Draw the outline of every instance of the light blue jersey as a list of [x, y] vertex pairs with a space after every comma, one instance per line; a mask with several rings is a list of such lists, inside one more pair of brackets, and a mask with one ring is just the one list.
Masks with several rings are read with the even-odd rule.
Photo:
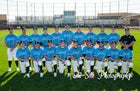
[[93, 58], [94, 56], [95, 49], [91, 46], [91, 47], [86, 46], [86, 47], [83, 48], [83, 50], [82, 54], [84, 54], [89, 58]]
[[45, 61], [53, 61], [49, 59], [48, 59], [49, 58], [54, 58], [56, 49], [55, 47], [49, 47], [51, 48], [47, 47], [44, 49], [44, 54], [45, 56], [49, 57], [45, 59], [47, 60]]
[[56, 34], [58, 33], [53, 33], [51, 36], [52, 39], [55, 46], [59, 46], [60, 42], [60, 41], [62, 38], [62, 37], [61, 33]]
[[131, 50], [130, 49], [124, 50], [126, 49], [122, 49], [120, 52], [120, 58], [121, 56], [124, 60], [128, 61], [126, 60], [131, 60], [133, 58], [133, 54]]
[[5, 42], [10, 48], [14, 48], [15, 47], [17, 43], [17, 39], [18, 39], [16, 35], [12, 34], [13, 35], [8, 34], [5, 38]]
[[103, 49], [98, 48], [94, 50], [96, 51], [95, 52], [94, 57], [98, 58], [98, 60], [102, 61], [106, 59], [107, 55], [107, 49], [103, 48]]
[[43, 57], [43, 50], [40, 48], [36, 49], [34, 47], [31, 51], [31, 59], [32, 57], [35, 61], [38, 60], [36, 61], [41, 61], [41, 60]]
[[120, 38], [119, 34], [115, 33], [110, 33], [108, 36], [109, 43], [111, 43], [113, 41], [117, 42], [121, 39]]
[[108, 60], [114, 62], [116, 60], [119, 60], [120, 55], [120, 51], [116, 48], [114, 49], [110, 48], [107, 53], [107, 56], [112, 58], [113, 59], [115, 60], [111, 60], [110, 59]]
[[30, 56], [30, 52], [28, 48], [24, 48], [24, 49], [19, 48], [16, 53], [16, 57], [21, 59], [23, 59], [19, 61], [25, 60], [24, 61], [28, 60]]
[[84, 41], [85, 39], [86, 41], [85, 34], [82, 32], [78, 32], [80, 33], [76, 32], [74, 34], [74, 40], [78, 41], [78, 45], [82, 45]]
[[28, 47], [30, 41], [29, 40], [29, 36], [27, 35], [23, 35], [23, 34], [19, 36], [18, 39], [18, 43], [21, 41], [23, 41], [26, 47]]
[[76, 59], [76, 60], [80, 58], [82, 54], [82, 49], [80, 47], [74, 48], [74, 47], [70, 49], [69, 54], [70, 55], [75, 59]]
[[73, 32], [70, 30], [66, 31], [65, 29], [62, 33], [62, 37], [65, 41], [65, 42], [68, 46], [70, 44], [72, 39], [73, 39]]
[[88, 32], [90, 33], [87, 33], [85, 38], [88, 40], [91, 40], [92, 42], [92, 44], [94, 44], [96, 40], [96, 34], [92, 32], [93, 33]]
[[35, 42], [41, 42], [40, 35], [38, 34], [32, 34], [30, 37], [30, 42], [31, 42], [33, 46], [35, 46]]
[[63, 59], [67, 59], [68, 53], [68, 48], [66, 47], [63, 48], [59, 47], [56, 49], [56, 53], [54, 54], [58, 55], [59, 58]]
[[100, 33], [96, 36], [97, 41], [103, 41], [104, 45], [106, 45], [108, 41], [108, 36], [105, 32], [104, 34]]
[[47, 47], [48, 45], [48, 40], [52, 39], [51, 38], [49, 34], [42, 34], [40, 37], [41, 42], [44, 47]]

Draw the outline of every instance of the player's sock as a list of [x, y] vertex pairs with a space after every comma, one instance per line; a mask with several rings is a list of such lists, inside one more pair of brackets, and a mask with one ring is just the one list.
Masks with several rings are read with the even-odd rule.
[[26, 73], [29, 73], [29, 67], [30, 66], [26, 67]]
[[42, 65], [38, 67], [40, 67], [40, 72], [42, 73], [43, 72]]
[[92, 66], [90, 67], [91, 71], [92, 72], [93, 72], [94, 66]]
[[29, 59], [29, 64], [31, 68], [31, 59]]
[[43, 67], [46, 67], [45, 63], [47, 62], [43, 61]]
[[9, 68], [11, 68], [12, 63], [13, 62], [9, 60], [8, 63]]
[[66, 67], [68, 68], [68, 72], [69, 74], [71, 70], [71, 66]]
[[15, 60], [16, 67], [18, 67], [18, 60]]
[[54, 72], [58, 71], [57, 70], [57, 65], [54, 65]]
[[107, 68], [109, 67], [105, 67], [105, 70], [103, 71], [107, 72]]
[[80, 66], [79, 64], [79, 72], [82, 72], [82, 65], [83, 67], [82, 63]]
[[121, 69], [122, 66], [118, 66], [118, 73], [120, 73]]
[[132, 68], [130, 66], [129, 68], [129, 72], [127, 73], [131, 73], [132, 72]]

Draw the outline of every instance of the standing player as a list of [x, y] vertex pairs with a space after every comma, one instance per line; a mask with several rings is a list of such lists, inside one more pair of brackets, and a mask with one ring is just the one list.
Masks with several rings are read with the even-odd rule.
[[121, 36], [120, 43], [122, 47], [121, 48], [123, 49], [125, 45], [124, 43], [127, 42], [128, 44], [128, 48], [133, 51], [133, 46], [136, 40], [134, 36], [130, 34], [129, 28], [125, 28], [125, 35]]
[[74, 44], [73, 48], [70, 49], [70, 52], [69, 52], [72, 59], [72, 64], [74, 72], [75, 77], [77, 74], [78, 76], [78, 65], [79, 67], [79, 71], [81, 76], [82, 74], [82, 68], [83, 64], [82, 66], [83, 62], [81, 59], [82, 54], [82, 50], [81, 47], [78, 47], [78, 41], [74, 40], [74, 42], [73, 40]]
[[26, 48], [27, 47], [29, 46], [29, 37], [30, 36], [26, 35], [26, 27], [22, 27], [22, 33], [18, 38], [18, 42], [23, 41]]
[[114, 26], [113, 25], [111, 29], [112, 31], [108, 36], [109, 44], [111, 47], [111, 42], [113, 41], [117, 43], [117, 45], [118, 45], [120, 38], [119, 34], [116, 33], [115, 31], [116, 31]]
[[59, 31], [59, 27], [57, 25], [55, 28], [55, 31], [51, 36], [52, 39], [55, 47], [58, 47], [60, 45], [60, 41], [62, 38], [61, 32], [60, 34]]
[[48, 40], [48, 47], [45, 47], [44, 51], [44, 55], [46, 59], [46, 63], [48, 72], [52, 72], [52, 64], [54, 68], [54, 77], [58, 76], [57, 75], [56, 70], [57, 72], [57, 63], [55, 59], [55, 53], [56, 49], [53, 45], [53, 44], [52, 40]]
[[9, 30], [9, 34], [5, 37], [5, 43], [7, 48], [8, 62], [8, 68], [9, 66], [8, 71], [11, 71], [12, 58], [13, 56], [16, 64], [16, 70], [19, 71], [18, 63], [18, 59], [16, 58], [17, 44], [17, 37], [14, 33], [13, 35], [13, 27], [9, 27], [8, 30]]
[[40, 47], [40, 42], [36, 42], [34, 43], [34, 47], [31, 51], [31, 57], [33, 61], [34, 67], [35, 72], [38, 73], [40, 70], [40, 77], [42, 78], [43, 77], [43, 73], [42, 64], [43, 52], [41, 48]]
[[101, 29], [99, 34], [98, 34], [96, 38], [97, 39], [97, 43], [98, 42], [102, 41], [104, 45], [105, 49], [106, 48], [108, 41], [108, 35], [105, 33], [104, 26], [100, 26], [102, 27], [99, 29]]
[[87, 75], [93, 76], [94, 75], [93, 71], [94, 67], [94, 52], [95, 50], [92, 45], [92, 41], [91, 40], [87, 40], [87, 45], [88, 46], [84, 47], [83, 52], [84, 55], [85, 53], [86, 65]]
[[[40, 38], [41, 42], [41, 47], [43, 51], [44, 49], [44, 48], [48, 47], [48, 40], [50, 39], [50, 35], [48, 33], [47, 27], [45, 25], [43, 28], [43, 34], [40, 36], [41, 40]], [[42, 69], [46, 69], [45, 60], [45, 58], [42, 59], [44, 60], [42, 60], [44, 68]]]
[[59, 41], [62, 43], [60, 43], [60, 47], [58, 47], [56, 51], [56, 55], [58, 60], [59, 71], [61, 74], [64, 73], [65, 67], [64, 65], [65, 63], [68, 69], [68, 73], [67, 76], [70, 77], [71, 66], [70, 65], [70, 60], [66, 60], [68, 59], [68, 49], [69, 48], [65, 47], [65, 41], [63, 40]]
[[81, 30], [80, 26], [77, 26], [77, 29], [75, 33], [74, 34], [74, 40], [78, 41], [78, 47], [82, 47], [83, 50], [84, 39], [85, 40], [86, 40], [85, 37], [85, 35]]
[[71, 45], [73, 37], [73, 32], [68, 28], [71, 27], [67, 24], [66, 26], [65, 24], [65, 29], [62, 33], [62, 37], [65, 41], [66, 43], [66, 47], [67, 45], [70, 50], [71, 46]]
[[[119, 66], [118, 67], [117, 75], [115, 76], [120, 77], [120, 73], [122, 64], [120, 60], [120, 51], [116, 48], [117, 42], [118, 41], [113, 41], [109, 44], [111, 44], [111, 48], [108, 50], [107, 55], [109, 63], [109, 69], [110, 75], [111, 77], [114, 72], [115, 66]], [[116, 79], [116, 78], [115, 77], [115, 79]]]
[[[121, 50], [120, 55], [122, 62], [122, 71], [124, 75], [124, 77], [127, 77], [128, 75], [129, 79], [133, 76], [132, 75], [133, 63], [132, 62], [133, 56], [132, 52], [129, 48], [129, 42], [125, 42], [124, 44], [124, 48]], [[129, 67], [129, 71], [127, 73], [127, 67]]]
[[26, 75], [29, 79], [30, 78], [29, 69], [29, 61], [30, 53], [29, 49], [25, 47], [25, 45], [23, 41], [21, 41], [19, 42], [20, 48], [17, 50], [16, 55], [16, 56], [20, 62], [20, 65], [21, 73], [26, 73]]
[[101, 74], [102, 76], [102, 66], [104, 66], [104, 75], [105, 79], [107, 76], [107, 72], [108, 66], [106, 58], [107, 58], [107, 50], [108, 49], [104, 48], [104, 42], [102, 41], [98, 42], [100, 41], [97, 42], [99, 46], [100, 47], [96, 49], [95, 52], [94, 56], [96, 60], [96, 65], [97, 71], [100, 77]]
[[37, 26], [34, 26], [33, 28], [33, 32], [35, 32], [31, 35], [30, 36], [30, 42], [32, 46], [33, 47], [34, 47], [36, 42], [41, 42], [40, 39], [40, 35], [38, 34], [38, 30]]
[[88, 28], [89, 32], [87, 33], [85, 38], [87, 38], [87, 40], [91, 40], [92, 41], [92, 45], [95, 46], [96, 42], [96, 35], [93, 31], [93, 28], [91, 26]]

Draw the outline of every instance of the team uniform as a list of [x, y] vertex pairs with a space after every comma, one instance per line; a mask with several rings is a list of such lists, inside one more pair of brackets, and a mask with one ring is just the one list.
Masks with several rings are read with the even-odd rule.
[[85, 48], [84, 46], [83, 53], [81, 54], [85, 54], [86, 64], [86, 69], [88, 73], [93, 72], [94, 61], [93, 56], [94, 58], [94, 53], [95, 49], [91, 46], [90, 47], [86, 46]]
[[130, 71], [132, 71], [133, 65], [133, 63], [129, 60], [132, 60], [133, 56], [132, 51], [129, 49], [122, 49], [120, 52], [120, 56], [122, 59], [122, 71], [125, 75], [127, 72], [127, 67], [129, 67], [129, 72], [130, 74], [131, 72]]
[[62, 39], [66, 41], [65, 42], [69, 49], [71, 48], [70, 44], [71, 44], [73, 37], [73, 32], [70, 30], [66, 31], [65, 29], [62, 33]]
[[103, 41], [103, 42], [105, 49], [108, 41], [108, 35], [105, 33], [100, 33], [96, 36], [97, 42], [102, 41]]
[[107, 49], [105, 48], [99, 49], [101, 48], [97, 48], [95, 51], [94, 57], [96, 58], [96, 64], [97, 72], [100, 73], [102, 72], [102, 66], [106, 67], [105, 68], [105, 71], [103, 72], [107, 72], [108, 65], [106, 61], [107, 55]]
[[30, 40], [31, 45], [32, 43], [32, 47], [34, 47], [36, 42], [41, 42], [40, 38], [41, 40], [41, 38], [39, 34], [32, 34], [32, 36], [31, 34], [29, 38]]
[[28, 74], [27, 70], [27, 66], [29, 70], [29, 62], [30, 52], [28, 48], [23, 48], [25, 49], [19, 48], [16, 53], [16, 57], [19, 59], [20, 63], [21, 74], [22, 73], [26, 73], [27, 72]]
[[[119, 34], [115, 33], [110, 33], [108, 36], [108, 41], [110, 45], [113, 41], [114, 42], [118, 43], [120, 39], [120, 38]], [[110, 48], [110, 47], [109, 46], [109, 48]]]
[[[52, 72], [52, 66], [56, 65], [57, 63], [55, 59], [55, 54], [56, 48], [54, 47], [46, 47], [44, 50], [44, 54], [46, 57], [46, 63], [48, 71], [48, 72]], [[55, 70], [54, 72], [56, 72]]]
[[77, 47], [77, 48], [74, 47], [70, 49], [69, 54], [70, 55], [72, 56], [72, 63], [73, 69], [75, 74], [77, 74], [78, 70], [78, 66], [80, 66], [80, 73], [82, 71], [82, 67], [83, 61], [81, 59], [82, 54], [82, 50], [81, 47]]
[[[16, 56], [17, 46], [16, 48], [17, 44], [17, 39], [18, 39], [16, 35], [12, 34], [13, 35], [9, 34], [5, 37], [5, 42], [8, 48], [7, 49], [7, 53], [9, 66], [8, 71], [11, 71], [12, 58], [14, 57], [15, 62], [17, 67], [17, 71], [19, 71], [18, 64], [18, 60]], [[11, 51], [11, 50], [13, 47], [14, 49]]]
[[60, 43], [60, 41], [62, 38], [62, 37], [61, 33], [53, 33], [51, 36], [52, 39], [55, 47], [58, 47]]
[[123, 66], [122, 65], [121, 61], [120, 60], [120, 52], [116, 47], [115, 49], [111, 48], [110, 48], [107, 53], [107, 55], [109, 63], [109, 70], [110, 74], [114, 73], [115, 66], [118, 66], [118, 72], [120, 73], [120, 68], [119, 67]]
[[96, 42], [96, 34], [92, 32], [93, 33], [88, 32], [90, 33], [87, 33], [85, 37], [87, 41], [88, 40], [91, 40], [92, 42], [93, 47], [94, 46]]
[[42, 67], [42, 62], [43, 54], [43, 50], [39, 47], [38, 49], [34, 48], [31, 50], [31, 58], [33, 59], [34, 69], [37, 74], [40, 70], [41, 74], [43, 72]]
[[18, 39], [18, 43], [21, 41], [23, 41], [25, 45], [25, 47], [28, 47], [30, 41], [29, 40], [29, 36], [27, 35], [23, 35], [23, 34], [19, 36]]
[[85, 38], [85, 34], [82, 32], [75, 32], [74, 35], [74, 40], [78, 41], [78, 46], [83, 48], [83, 46], [82, 46], [84, 42]]
[[67, 47], [61, 48], [63, 47], [59, 47], [56, 49], [56, 53], [55, 53], [58, 57], [58, 65], [59, 67], [58, 68], [60, 73], [64, 73], [65, 68], [64, 64], [66, 64], [68, 68], [69, 65], [70, 67], [70, 62], [71, 61], [67, 60], [68, 54], [68, 48]]

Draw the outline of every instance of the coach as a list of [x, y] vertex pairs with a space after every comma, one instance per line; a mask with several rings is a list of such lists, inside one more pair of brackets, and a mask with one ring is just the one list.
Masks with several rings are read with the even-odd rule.
[[136, 40], [134, 36], [130, 34], [129, 28], [125, 28], [125, 35], [121, 36], [121, 39], [119, 40], [122, 47], [121, 48], [123, 49], [125, 45], [125, 43], [128, 43], [128, 48], [133, 51], [133, 46]]

